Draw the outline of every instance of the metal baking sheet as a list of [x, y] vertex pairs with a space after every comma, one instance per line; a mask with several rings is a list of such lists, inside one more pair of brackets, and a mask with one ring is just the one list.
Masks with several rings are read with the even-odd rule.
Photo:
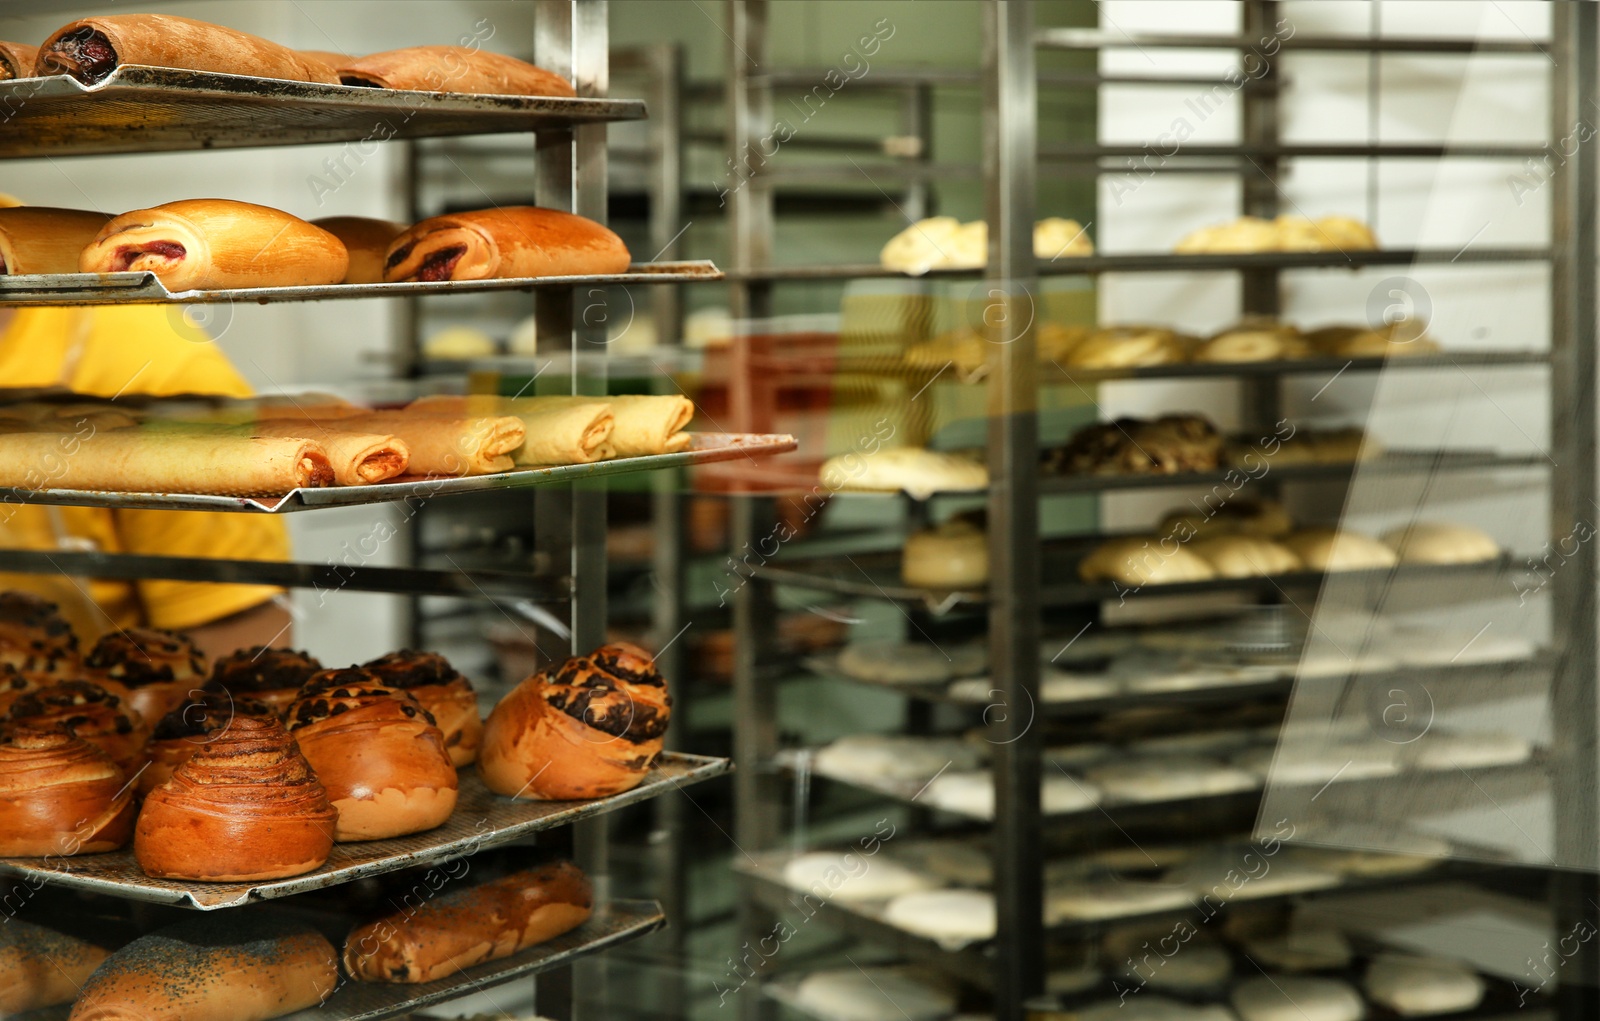
[[213, 304], [296, 302], [337, 299], [414, 296], [567, 287], [595, 287], [711, 281], [723, 279], [723, 273], [707, 260], [635, 264], [624, 274], [531, 277], [475, 280], [243, 288], [170, 292], [153, 272], [0, 275], [0, 305]]
[[406, 91], [294, 82], [189, 70], [123, 65], [97, 85], [87, 86], [66, 75], [0, 82], [0, 105], [5, 111], [5, 131], [0, 134], [0, 159], [354, 142], [346, 166], [355, 168], [385, 140], [565, 128], [576, 124], [645, 119], [646, 105], [638, 100], [473, 95]]
[[787, 434], [749, 434], [693, 433], [691, 450], [677, 453], [613, 459], [589, 464], [520, 469], [504, 473], [456, 478], [407, 478], [373, 485], [296, 489], [280, 497], [238, 497], [198, 494], [122, 493], [64, 489], [34, 490], [0, 486], [0, 502], [138, 509], [198, 510], [256, 513], [287, 513], [321, 507], [355, 506], [565, 483], [627, 473], [658, 470], [788, 452], [799, 446], [795, 437]]
[[[1552, 464], [1543, 453], [1505, 455], [1490, 451], [1422, 451], [1390, 450], [1380, 455], [1358, 462], [1276, 465], [1263, 454], [1262, 463], [1269, 465], [1272, 478], [1284, 481], [1348, 480], [1353, 475], [1371, 476], [1540, 467]], [[1093, 493], [1113, 490], [1205, 486], [1226, 481], [1231, 471], [1236, 479], [1243, 469], [1224, 467], [1213, 470], [1170, 474], [1148, 473], [1130, 473], [1095, 475], [1040, 475], [1039, 486], [1040, 493], [1061, 494]]]
[[478, 851], [664, 795], [732, 770], [731, 760], [669, 752], [663, 754], [644, 781], [631, 791], [608, 798], [583, 801], [547, 802], [508, 799], [490, 793], [473, 769], [461, 772], [458, 806], [449, 821], [435, 830], [397, 838], [335, 845], [329, 861], [318, 870], [293, 878], [252, 882], [211, 883], [148, 878], [139, 867], [130, 848], [105, 854], [58, 858], [0, 858], [0, 873], [117, 897], [201, 910], [215, 910], [322, 889], [377, 875], [474, 854]]

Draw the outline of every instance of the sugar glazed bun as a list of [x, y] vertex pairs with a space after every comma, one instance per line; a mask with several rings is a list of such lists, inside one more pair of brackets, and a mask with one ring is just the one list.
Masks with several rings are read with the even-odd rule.
[[63, 726], [72, 733], [105, 751], [127, 776], [133, 777], [144, 763], [143, 748], [146, 734], [142, 720], [137, 713], [126, 709], [118, 696], [89, 681], [68, 681], [48, 686], [24, 695], [13, 702], [8, 715], [9, 722], [29, 721], [40, 726]]
[[383, 685], [373, 672], [354, 667], [320, 672], [308, 681], [288, 715], [289, 727], [339, 813], [335, 837], [339, 842], [379, 839], [428, 830], [444, 823], [455, 808], [459, 781], [433, 717], [408, 693]]
[[628, 643], [610, 643], [588, 656], [571, 658], [554, 671], [531, 676], [501, 700], [487, 719], [478, 766], [486, 785], [497, 794], [541, 800], [570, 800], [602, 797], [628, 791], [639, 784], [662, 749], [672, 704], [664, 681], [647, 652]]
[[138, 778], [137, 789], [141, 798], [169, 779], [177, 768], [194, 756], [201, 747], [214, 741], [220, 733], [228, 729], [236, 717], [249, 716], [278, 719], [280, 714], [272, 706], [258, 700], [234, 697], [223, 690], [194, 692], [183, 704], [172, 709], [157, 722], [146, 750], [150, 762]]
[[17, 917], [9, 917], [4, 925], [0, 925], [0, 1017], [11, 1017], [15, 1014], [72, 1002], [91, 973], [108, 955], [107, 949]]
[[208, 687], [228, 692], [236, 697], [244, 697], [265, 702], [282, 714], [297, 698], [301, 687], [315, 674], [323, 669], [322, 664], [307, 653], [295, 650], [257, 646], [237, 651], [215, 662]]
[[444, 736], [446, 749], [453, 764], [458, 768], [476, 761], [483, 729], [476, 694], [469, 680], [454, 669], [445, 657], [435, 653], [401, 650], [368, 662], [363, 668], [377, 675], [383, 684], [407, 692], [432, 716]]
[[336, 814], [323, 788], [279, 720], [271, 717], [237, 717], [148, 795], [137, 821], [134, 852], [141, 867], [152, 877], [220, 881], [240, 881], [282, 878], [310, 871], [324, 864], [333, 846]]
[[[0, 738], [0, 857], [88, 854], [113, 850], [125, 845], [133, 831], [134, 809], [131, 785], [105, 752], [61, 727], [23, 723], [8, 728]], [[5, 1002], [4, 989], [0, 989], [0, 1006]]]
[[205, 683], [208, 667], [207, 659], [187, 636], [154, 628], [131, 628], [106, 633], [82, 660], [89, 677], [108, 691], [122, 699], [124, 705], [138, 712], [147, 724], [152, 726], [182, 701], [188, 693]]

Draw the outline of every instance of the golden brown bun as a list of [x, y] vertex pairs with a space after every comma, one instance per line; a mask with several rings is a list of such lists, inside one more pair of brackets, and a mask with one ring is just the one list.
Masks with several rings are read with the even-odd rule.
[[79, 638], [56, 604], [27, 592], [9, 590], [0, 592], [0, 661], [10, 662], [27, 672], [26, 667], [7, 652], [53, 657], [67, 657], [76, 665], [79, 646]]
[[219, 733], [229, 728], [236, 717], [253, 716], [278, 720], [282, 716], [278, 709], [262, 701], [234, 696], [224, 690], [202, 690], [189, 693], [182, 704], [172, 709], [156, 723], [151, 739], [146, 747], [150, 762], [138, 778], [136, 788], [141, 798], [170, 778], [177, 768], [190, 759], [200, 748], [214, 740]]
[[345, 245], [350, 260], [343, 283], [355, 284], [381, 283], [384, 278], [384, 261], [390, 245], [407, 228], [404, 224], [375, 218], [348, 216], [336, 216], [309, 221], [314, 225], [334, 235]]
[[560, 211], [526, 206], [512, 206], [434, 217], [419, 222], [393, 241], [385, 259], [385, 281], [467, 280], [623, 273], [632, 261], [625, 245], [615, 233], [593, 220]]
[[1298, 556], [1307, 569], [1317, 571], [1366, 570], [1393, 567], [1397, 559], [1393, 550], [1379, 541], [1363, 534], [1323, 527], [1302, 529], [1282, 539], [1282, 543]]
[[154, 273], [170, 291], [335, 284], [345, 280], [349, 259], [343, 243], [333, 234], [282, 211], [264, 206], [222, 199], [190, 199], [125, 213], [111, 220], [83, 250], [78, 263], [80, 271], [94, 273], [145, 271]]
[[540, 800], [566, 800], [604, 797], [637, 787], [660, 752], [670, 716], [671, 698], [650, 654], [637, 647], [621, 642], [604, 645], [589, 656], [571, 658], [554, 671], [529, 677], [499, 702], [486, 721], [478, 767], [486, 785], [497, 794]]
[[0, 80], [34, 77], [38, 53], [38, 48], [30, 45], [0, 41]]
[[930, 528], [919, 530], [907, 538], [902, 554], [902, 580], [909, 586], [936, 589], [978, 589], [986, 586], [989, 579], [989, 567], [987, 537], [983, 529], [966, 520], [955, 518]]
[[1080, 562], [1078, 572], [1084, 582], [1112, 581], [1134, 586], [1155, 585], [1210, 580], [1216, 573], [1208, 562], [1181, 544], [1153, 536], [1145, 537], [1134, 536], [1108, 540], [1097, 547]]
[[1171, 414], [1152, 420], [1125, 418], [1084, 427], [1075, 432], [1064, 446], [1046, 451], [1042, 461], [1045, 470], [1069, 474], [1171, 474], [1215, 470], [1224, 456], [1225, 440], [1210, 421], [1198, 414]]
[[152, 727], [206, 681], [209, 667], [207, 659], [187, 636], [154, 628], [128, 628], [105, 633], [83, 659], [89, 677], [141, 715], [146, 725]]
[[1299, 570], [1301, 565], [1297, 556], [1285, 547], [1269, 539], [1245, 535], [1217, 535], [1212, 537], [1199, 539], [1190, 544], [1192, 551], [1210, 564], [1219, 577], [1236, 578], [1280, 574]]
[[322, 664], [307, 653], [295, 650], [256, 646], [237, 651], [214, 662], [209, 688], [225, 691], [237, 698], [248, 698], [266, 702], [283, 715], [298, 696], [299, 691], [306, 681], [323, 668]]
[[0, 719], [4, 719], [13, 703], [24, 695], [38, 690], [44, 685], [36, 678], [23, 673], [10, 663], [0, 662]]
[[442, 655], [402, 649], [369, 662], [362, 667], [376, 675], [384, 685], [407, 692], [432, 716], [444, 737], [446, 749], [453, 764], [458, 768], [476, 761], [483, 729], [476, 694], [469, 680], [455, 670]]
[[0, 739], [0, 857], [57, 855], [62, 856], [110, 851], [125, 845], [133, 830], [134, 812], [132, 789], [121, 771], [102, 750], [62, 728], [24, 723], [10, 727]]
[[352, 60], [352, 55], [331, 51], [311, 49], [300, 49], [296, 52], [306, 59], [327, 65], [330, 69], [337, 69], [338, 66]]
[[571, 83], [559, 75], [523, 61], [500, 54], [462, 46], [428, 45], [377, 53], [339, 63], [336, 68], [342, 82], [347, 85], [430, 92], [559, 97], [574, 97], [576, 93]]
[[177, 16], [157, 14], [131, 14], [85, 18], [69, 23], [52, 34], [40, 48], [36, 69], [39, 75], [68, 74], [91, 86], [109, 76], [118, 65], [133, 64], [337, 85], [339, 80], [332, 67], [262, 38], [217, 25]]
[[523, 871], [473, 888], [447, 892], [416, 909], [399, 912], [353, 929], [344, 943], [343, 960], [347, 973], [358, 980], [375, 982], [422, 983], [450, 977], [471, 966], [507, 956], [571, 930], [586, 921], [592, 912], [592, 892], [588, 879], [576, 865], [562, 861]]
[[139, 815], [135, 833], [135, 856], [144, 872], [154, 877], [214, 881], [241, 881], [283, 878], [315, 870], [325, 862], [333, 846], [336, 813], [320, 783], [279, 720], [271, 717], [239, 716], [213, 735], [167, 781], [150, 792]]
[[145, 761], [143, 746], [148, 732], [137, 712], [123, 706], [120, 698], [92, 682], [79, 680], [56, 683], [24, 695], [13, 702], [8, 714], [8, 721], [15, 723], [26, 721], [45, 727], [60, 725], [106, 752], [128, 778], [135, 776]]
[[88, 979], [70, 1015], [70, 1021], [265, 1021], [319, 1004], [339, 983], [336, 951], [325, 938], [304, 924], [254, 912], [247, 908], [185, 920], [140, 938], [110, 956]]
[[0, 1017], [10, 1017], [14, 1014], [73, 1002], [83, 982], [110, 953], [106, 948], [12, 916], [0, 928]]
[[0, 209], [0, 275], [74, 273], [78, 271], [80, 253], [91, 243], [110, 219], [110, 215], [88, 211], [30, 206]]
[[444, 746], [444, 738], [430, 715], [407, 693], [383, 686], [371, 672], [357, 668], [323, 671], [309, 680], [288, 713], [288, 725], [339, 813], [335, 836], [340, 842], [379, 839], [432, 829], [448, 819], [457, 800], [458, 777]]

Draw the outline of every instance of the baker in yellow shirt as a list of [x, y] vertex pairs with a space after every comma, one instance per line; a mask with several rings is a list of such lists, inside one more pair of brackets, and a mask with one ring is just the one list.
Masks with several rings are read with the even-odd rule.
[[[236, 397], [250, 396], [251, 388], [206, 334], [187, 321], [174, 306], [130, 305], [56, 308], [0, 308], [0, 385], [11, 387], [61, 387], [91, 395], [204, 393]], [[139, 625], [186, 631], [213, 657], [256, 644], [287, 644], [291, 620], [278, 587], [151, 580], [128, 581], [0, 573], [0, 587], [30, 590], [57, 602], [87, 642], [105, 631]], [[0, 506], [0, 549], [75, 550], [236, 559], [288, 560], [289, 544], [281, 521], [241, 514], [13, 505]]]

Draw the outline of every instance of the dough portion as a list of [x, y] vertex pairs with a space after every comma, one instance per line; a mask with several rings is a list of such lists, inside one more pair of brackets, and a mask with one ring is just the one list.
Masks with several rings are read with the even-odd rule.
[[1377, 239], [1369, 227], [1360, 221], [1347, 216], [1328, 216], [1314, 220], [1299, 216], [1281, 215], [1272, 221], [1248, 215], [1227, 223], [1200, 228], [1183, 237], [1173, 250], [1180, 254], [1251, 253], [1281, 251], [1305, 252], [1371, 250], [1378, 247]]
[[1146, 367], [1178, 363], [1186, 360], [1189, 344], [1189, 339], [1169, 328], [1139, 325], [1123, 325], [1096, 330], [1074, 348], [1062, 361], [1066, 366], [1087, 369], [1114, 369]]
[[839, 653], [836, 664], [840, 673], [855, 679], [896, 683], [935, 683], [970, 676], [987, 668], [987, 650], [980, 644], [939, 647], [925, 643], [888, 640], [850, 643]]
[[1366, 1015], [1365, 1005], [1356, 990], [1347, 983], [1336, 979], [1289, 975], [1273, 975], [1247, 979], [1235, 987], [1230, 1000], [1242, 1021], [1358, 1021]]
[[1175, 800], [1253, 790], [1260, 788], [1260, 780], [1250, 772], [1209, 759], [1195, 756], [1162, 756], [1114, 763], [1090, 769], [1085, 777], [1109, 799], [1137, 803]]
[[806, 1010], [831, 1021], [881, 1021], [885, 1018], [901, 1018], [905, 1021], [933, 1021], [951, 1014], [956, 1006], [955, 998], [947, 991], [911, 975], [906, 969], [890, 967], [845, 968], [814, 972], [804, 977], [796, 986], [796, 999]]
[[1195, 554], [1206, 560], [1220, 577], [1235, 578], [1272, 575], [1293, 572], [1302, 569], [1300, 559], [1285, 546], [1267, 539], [1242, 535], [1223, 535], [1212, 538], [1196, 540], [1190, 547]]
[[1216, 572], [1207, 561], [1186, 547], [1151, 536], [1114, 539], [1103, 543], [1081, 561], [1078, 568], [1080, 578], [1087, 583], [1110, 581], [1133, 586], [1158, 585], [1210, 580], [1216, 576]]
[[1128, 418], [1088, 426], [1075, 432], [1064, 446], [1046, 451], [1040, 460], [1045, 470], [1070, 475], [1168, 474], [1214, 470], [1220, 466], [1224, 453], [1224, 437], [1207, 418], [1198, 414], [1173, 414], [1151, 420]]
[[795, 889], [810, 892], [821, 898], [852, 902], [886, 900], [903, 894], [936, 889], [941, 885], [936, 881], [884, 857], [847, 852], [818, 851], [800, 855], [787, 862], [784, 868], [784, 883]]
[[1494, 539], [1481, 530], [1470, 526], [1443, 522], [1424, 522], [1388, 531], [1382, 537], [1383, 543], [1393, 549], [1399, 560], [1405, 563], [1450, 564], [1474, 563], [1492, 561], [1500, 556], [1501, 549]]
[[1292, 325], [1265, 318], [1247, 318], [1238, 324], [1214, 335], [1198, 346], [1193, 355], [1193, 361], [1208, 363], [1239, 363], [1300, 358], [1312, 353], [1310, 347], [1301, 337], [1298, 330]]
[[1122, 918], [1187, 907], [1193, 902], [1190, 892], [1181, 886], [1145, 881], [1101, 880], [1052, 884], [1046, 893], [1045, 923], [1052, 925], [1067, 921], [1086, 921]]
[[1294, 532], [1283, 540], [1283, 544], [1298, 556], [1307, 569], [1317, 571], [1339, 571], [1380, 569], [1393, 567], [1398, 560], [1394, 552], [1389, 546], [1361, 533], [1318, 527]]
[[979, 750], [958, 739], [932, 738], [884, 734], [855, 734], [840, 738], [817, 752], [814, 761], [815, 772], [853, 783], [869, 783], [876, 781], [925, 783], [944, 769], [971, 771], [982, 763]]
[[989, 579], [989, 559], [987, 535], [982, 528], [962, 518], [952, 518], [936, 526], [918, 531], [907, 538], [902, 557], [902, 579], [908, 586], [936, 589], [980, 589], [987, 586]]
[[1293, 529], [1293, 522], [1280, 503], [1272, 500], [1234, 499], [1215, 507], [1207, 503], [1199, 507], [1192, 505], [1175, 508], [1167, 512], [1158, 529], [1158, 534], [1183, 541], [1188, 536], [1206, 537], [1235, 534], [1275, 539], [1288, 535]]
[[[989, 770], [965, 772], [946, 771], [933, 780], [918, 800], [931, 807], [986, 820], [995, 818], [994, 776]], [[1041, 809], [1045, 815], [1056, 815], [1088, 810], [1099, 803], [1100, 793], [1093, 785], [1070, 777], [1057, 771], [1051, 771], [1041, 777]]]
[[847, 454], [831, 457], [823, 464], [820, 475], [823, 486], [834, 491], [867, 491], [884, 492], [903, 491], [919, 499], [925, 499], [938, 492], [966, 492], [987, 489], [989, 484], [988, 470], [984, 464], [972, 457], [960, 454], [936, 452], [914, 447], [884, 448], [870, 454]]
[[1477, 769], [1515, 765], [1530, 761], [1533, 753], [1532, 743], [1519, 735], [1503, 732], [1482, 732], [1466, 734], [1452, 734], [1430, 730], [1410, 746], [1412, 768], [1425, 771], [1450, 771], [1458, 769]]
[[942, 890], [902, 895], [889, 903], [883, 915], [887, 923], [932, 940], [948, 950], [958, 949], [968, 944], [993, 938], [996, 932], [997, 918], [994, 897], [989, 893], [971, 890]]
[[1487, 986], [1482, 976], [1460, 962], [1441, 958], [1393, 954], [1378, 957], [1369, 964], [1363, 983], [1368, 996], [1376, 1003], [1404, 1016], [1418, 1016], [1454, 1013], [1474, 1008], [1483, 1000]]
[[1124, 980], [1144, 984], [1153, 989], [1195, 993], [1217, 988], [1226, 983], [1233, 973], [1232, 959], [1225, 949], [1212, 945], [1192, 945], [1186, 944], [1170, 957], [1164, 957], [1158, 952], [1133, 954], [1133, 964], [1123, 963], [1121, 973]]
[[1244, 952], [1262, 965], [1281, 971], [1294, 972], [1342, 969], [1348, 967], [1353, 955], [1352, 947], [1343, 933], [1334, 929], [1301, 929], [1278, 935], [1255, 938], [1244, 942]]

